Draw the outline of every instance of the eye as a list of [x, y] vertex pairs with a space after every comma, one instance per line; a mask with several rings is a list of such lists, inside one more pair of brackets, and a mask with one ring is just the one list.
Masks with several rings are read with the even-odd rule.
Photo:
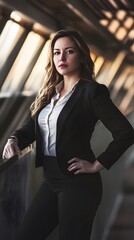
[[67, 50], [66, 53], [71, 54], [75, 53], [74, 52], [73, 50]]
[[54, 52], [54, 55], [59, 55], [60, 53], [61, 52], [58, 51]]

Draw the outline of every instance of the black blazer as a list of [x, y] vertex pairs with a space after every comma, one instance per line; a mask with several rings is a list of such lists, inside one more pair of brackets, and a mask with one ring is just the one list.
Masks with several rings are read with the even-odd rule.
[[[88, 82], [90, 81], [80, 80], [77, 85], [75, 90], [62, 110], [58, 118], [57, 125], [56, 148], [57, 157], [59, 161], [59, 164], [63, 172], [67, 172], [68, 160], [74, 157], [78, 157], [92, 162], [94, 162], [96, 158], [105, 168], [109, 169], [120, 157], [127, 149], [131, 145], [134, 143], [134, 131], [132, 127], [128, 121], [124, 116], [112, 102], [109, 95], [109, 92], [106, 86], [98, 83], [94, 81]], [[12, 135], [16, 136], [18, 138], [18, 142], [20, 149], [23, 149], [36, 140], [36, 167], [42, 166], [44, 157], [42, 151], [42, 139], [38, 123], [38, 113], [35, 119], [30, 118], [28, 122], [20, 129], [15, 131]], [[104, 152], [100, 154], [100, 156], [95, 157], [90, 145], [90, 141], [96, 124], [96, 122], [100, 119], [104, 125], [108, 128], [112, 135], [113, 139]]]

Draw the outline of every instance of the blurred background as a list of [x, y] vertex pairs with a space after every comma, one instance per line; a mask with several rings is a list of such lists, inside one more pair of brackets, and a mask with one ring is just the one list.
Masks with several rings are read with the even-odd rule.
[[[96, 81], [106, 85], [109, 89], [113, 101], [134, 127], [134, 0], [45, 0], [4, 0], [0, 2], [0, 159], [1, 166], [3, 164], [2, 157], [2, 151], [8, 137], [12, 131], [20, 127], [29, 118], [29, 107], [34, 99], [44, 77], [48, 51], [49, 41], [55, 32], [62, 29], [73, 29], [79, 31], [89, 45], [91, 52], [91, 56], [95, 64], [95, 71]], [[104, 188], [102, 203], [97, 213], [93, 228], [92, 240], [134, 240], [134, 148], [130, 147], [116, 164], [109, 171], [105, 170], [101, 172]], [[33, 146], [32, 150], [26, 153], [16, 162], [4, 171], [0, 171], [0, 240], [15, 240], [17, 232], [27, 208], [43, 179], [42, 169], [35, 169], [35, 147]], [[96, 127], [92, 140], [92, 145], [96, 155], [103, 151], [111, 140], [111, 135], [100, 121]], [[58, 226], [48, 239], [49, 240], [58, 240]]]

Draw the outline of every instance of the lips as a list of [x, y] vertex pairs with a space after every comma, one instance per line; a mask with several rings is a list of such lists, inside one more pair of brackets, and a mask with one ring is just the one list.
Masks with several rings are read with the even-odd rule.
[[58, 66], [60, 67], [58, 68], [64, 68], [68, 66], [66, 64], [62, 64]]

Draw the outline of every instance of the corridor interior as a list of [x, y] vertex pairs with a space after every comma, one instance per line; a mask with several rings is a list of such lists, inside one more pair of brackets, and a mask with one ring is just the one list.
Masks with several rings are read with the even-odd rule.
[[[127, 118], [134, 128], [134, 19], [134, 0], [110, 0], [106, 1], [90, 0], [44, 0], [0, 0], [0, 220], [0, 240], [15, 240], [18, 229], [28, 206], [43, 179], [42, 169], [35, 169], [34, 165], [35, 157], [35, 144], [29, 149], [25, 149], [23, 156], [19, 158], [12, 158], [9, 164], [4, 165], [2, 157], [3, 148], [10, 133], [21, 126], [29, 117], [29, 108], [35, 97], [44, 78], [46, 61], [46, 57], [49, 52], [49, 45], [51, 38], [55, 32], [61, 29], [73, 29], [79, 31], [85, 38], [91, 49], [91, 56], [95, 65], [95, 77], [97, 82], [104, 84], [108, 87], [112, 99], [114, 103]], [[123, 155], [110, 171], [103, 170], [102, 175], [104, 190], [102, 204], [99, 209], [93, 227], [92, 240], [134, 240], [134, 149], [132, 145]], [[111, 135], [101, 122], [98, 122], [92, 140], [92, 144], [97, 156], [107, 145], [111, 139]], [[58, 240], [58, 226], [48, 239], [49, 240]]]

